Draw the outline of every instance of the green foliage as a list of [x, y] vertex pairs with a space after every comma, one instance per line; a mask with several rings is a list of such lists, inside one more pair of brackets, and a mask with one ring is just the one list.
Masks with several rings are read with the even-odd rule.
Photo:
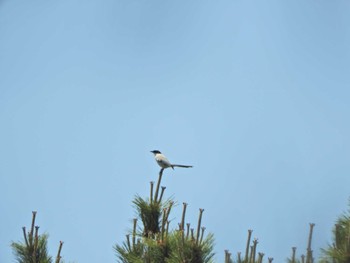
[[143, 235], [147, 236], [150, 232], [154, 234], [160, 232], [160, 220], [161, 214], [162, 204], [158, 202], [153, 202], [151, 203], [146, 200], [145, 200], [139, 196], [136, 196], [133, 202], [135, 206], [139, 216], [142, 222], [144, 227], [143, 231]]
[[[32, 222], [30, 231], [27, 234], [25, 226], [22, 228], [23, 232], [24, 242], [12, 242], [11, 246], [16, 259], [16, 263], [52, 263], [52, 257], [48, 255], [47, 246], [48, 235], [46, 234], [39, 235], [39, 226], [35, 226], [36, 211], [32, 211]], [[55, 263], [62, 263], [60, 254], [63, 244], [61, 240], [56, 258]]]
[[193, 263], [209, 263], [213, 262], [214, 253], [213, 252], [214, 239], [212, 234], [208, 234], [206, 238], [200, 243], [196, 242], [196, 240], [192, 238], [185, 238], [183, 235], [185, 234], [181, 231], [175, 231], [169, 236], [168, 240], [171, 253], [170, 252], [169, 258], [165, 261], [168, 263], [176, 263], [180, 262]]
[[164, 241], [162, 241], [152, 238], [141, 237], [135, 244], [128, 245], [128, 242], [124, 242], [122, 246], [117, 245], [115, 248], [120, 261], [124, 263], [177, 263], [181, 262], [186, 263], [212, 263], [214, 254], [212, 251], [214, 242], [213, 235], [210, 234], [198, 245], [195, 240], [184, 237], [182, 231], [175, 230], [170, 233]]
[[[333, 244], [328, 246], [328, 248], [322, 250], [323, 254], [322, 262], [341, 263], [350, 263], [350, 210], [339, 217], [337, 221], [333, 230]], [[350, 200], [349, 205], [350, 207]]]
[[178, 229], [169, 231], [169, 227], [170, 221], [168, 220], [171, 209], [174, 203], [171, 198], [163, 202], [162, 199], [165, 187], [161, 187], [161, 192], [159, 192], [161, 179], [164, 169], [161, 169], [155, 193], [153, 195], [153, 181], [151, 184], [150, 199], [144, 199], [137, 195], [133, 201], [138, 215], [142, 223], [142, 227], [137, 229], [137, 219], [134, 219], [134, 224], [132, 232], [126, 236], [126, 240], [120, 245], [115, 245], [115, 251], [120, 262], [125, 263], [212, 263], [214, 254], [213, 251], [213, 235], [209, 234], [204, 239], [204, 227], [201, 228], [201, 220], [204, 209], [200, 209], [200, 212], [197, 229], [197, 233], [194, 233], [194, 229], [189, 229], [189, 223], [186, 235], [184, 228], [185, 213], [187, 204], [185, 203], [181, 222]]
[[[137, 219], [134, 219], [134, 225], [132, 233], [128, 234], [125, 241], [120, 245], [116, 245], [115, 248], [119, 261], [123, 263], [213, 263], [214, 254], [213, 249], [214, 242], [213, 235], [209, 234], [204, 237], [204, 232], [205, 228], [201, 226], [202, 213], [205, 209], [200, 209], [199, 217], [196, 231], [187, 223], [187, 228], [185, 231], [185, 217], [187, 204], [183, 202], [183, 211], [181, 221], [178, 228], [169, 232], [169, 214], [174, 203], [171, 199], [163, 202], [162, 199], [165, 188], [164, 186], [159, 192], [162, 175], [165, 169], [161, 169], [155, 193], [153, 195], [153, 190], [154, 182], [151, 183], [150, 197], [146, 200], [137, 195], [133, 201], [139, 218], [143, 226], [137, 229]], [[323, 250], [324, 257], [319, 263], [350, 263], [350, 212], [340, 217], [333, 232], [334, 236], [334, 244]], [[257, 252], [258, 239], [254, 239], [251, 244], [251, 238], [252, 230], [248, 230], [248, 236], [246, 246], [246, 250], [244, 254], [238, 253], [236, 260], [231, 259], [231, 253], [225, 249], [225, 263], [263, 263], [264, 253]], [[296, 253], [296, 247], [292, 247], [292, 257], [287, 259], [287, 263], [314, 263], [313, 252], [311, 247], [314, 224], [310, 222], [310, 229], [307, 244], [306, 253], [297, 258]], [[273, 258], [268, 256], [267, 261], [272, 263]]]
[[121, 262], [126, 263], [139, 263], [165, 262], [165, 258], [167, 254], [166, 251], [167, 250], [166, 245], [160, 243], [153, 239], [142, 237], [142, 242], [140, 238], [137, 243], [130, 245], [129, 246], [129, 242], [124, 242], [122, 246], [116, 245], [115, 249], [119, 258]]
[[21, 263], [50, 263], [52, 262], [52, 258], [48, 255], [47, 246], [47, 241], [48, 237], [47, 233], [42, 235], [38, 236], [37, 245], [36, 249], [33, 244], [28, 246], [27, 245], [20, 242], [13, 242], [11, 245], [12, 248], [16, 258], [16, 262]]

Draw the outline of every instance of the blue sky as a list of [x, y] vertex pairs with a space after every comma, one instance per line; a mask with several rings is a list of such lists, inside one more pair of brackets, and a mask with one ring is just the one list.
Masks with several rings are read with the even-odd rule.
[[[173, 162], [195, 165], [193, 169], [166, 171], [163, 181], [167, 196], [173, 196], [179, 203], [188, 202], [188, 221], [196, 224], [199, 208], [204, 208], [203, 223], [216, 237], [216, 262], [223, 262], [225, 248], [234, 253], [244, 250], [248, 229], [254, 229], [253, 236], [259, 239], [258, 250], [282, 263], [290, 254], [292, 246], [298, 246], [298, 256], [306, 249], [309, 222], [316, 223], [313, 248], [316, 254], [331, 240], [331, 229], [338, 215], [346, 210], [350, 193], [350, 140], [350, 103], [350, 5], [349, 1], [276, 1], [202, 1], [87, 0], [35, 1], [1, 0], [0, 6], [0, 206], [2, 217], [0, 228], [0, 262], [14, 262], [9, 242], [22, 239], [21, 227], [30, 225], [31, 211], [38, 211], [37, 223], [41, 231], [50, 233], [49, 248], [52, 255], [56, 254], [59, 240], [65, 241], [62, 253], [66, 262], [117, 262], [112, 247], [123, 240], [135, 215], [131, 203], [135, 194], [148, 196], [149, 182], [157, 180], [158, 168], [149, 150], [160, 149]], [[181, 208], [180, 204], [173, 212], [173, 227], [180, 220]]]

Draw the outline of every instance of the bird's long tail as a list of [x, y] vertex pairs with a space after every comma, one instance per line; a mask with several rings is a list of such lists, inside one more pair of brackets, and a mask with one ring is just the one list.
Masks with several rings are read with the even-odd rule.
[[188, 165], [182, 165], [176, 164], [172, 164], [171, 166], [174, 170], [174, 167], [187, 168], [191, 168], [194, 166]]

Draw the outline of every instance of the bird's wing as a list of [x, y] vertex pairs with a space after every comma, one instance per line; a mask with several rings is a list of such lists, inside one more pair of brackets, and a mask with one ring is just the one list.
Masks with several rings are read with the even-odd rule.
[[160, 155], [160, 154], [156, 156], [156, 161], [162, 164], [167, 167], [168, 167], [172, 166], [168, 159], [163, 155]]

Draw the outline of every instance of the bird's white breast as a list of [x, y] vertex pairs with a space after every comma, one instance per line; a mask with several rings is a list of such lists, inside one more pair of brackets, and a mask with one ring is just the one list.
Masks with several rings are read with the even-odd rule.
[[156, 153], [155, 158], [157, 162], [162, 168], [166, 168], [171, 166], [171, 164], [166, 157], [162, 154], [157, 154]]

